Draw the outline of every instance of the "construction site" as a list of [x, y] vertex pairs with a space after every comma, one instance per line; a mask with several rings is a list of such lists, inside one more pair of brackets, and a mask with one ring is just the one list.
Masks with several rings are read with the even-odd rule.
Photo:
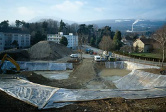
[[11, 111], [24, 112], [32, 112], [36, 111], [47, 112], [51, 112], [55, 111], [62, 112], [74, 112], [72, 111], [81, 112], [89, 112], [134, 111], [166, 111], [166, 75], [160, 74], [161, 68], [157, 66], [146, 64], [141, 64], [118, 59], [112, 60], [96, 61], [94, 57], [103, 51], [96, 49], [94, 54], [83, 52], [83, 54], [78, 54], [78, 58], [71, 58], [70, 54], [76, 54], [77, 52], [70, 49], [60, 44], [55, 43], [50, 41], [41, 41], [27, 49], [13, 49], [4, 51], [0, 53], [1, 63], [0, 86], [0, 111], [5, 112]]

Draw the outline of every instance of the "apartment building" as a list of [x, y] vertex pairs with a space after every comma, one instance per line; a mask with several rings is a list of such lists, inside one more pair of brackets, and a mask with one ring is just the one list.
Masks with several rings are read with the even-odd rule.
[[5, 41], [5, 48], [11, 48], [12, 46], [13, 41], [17, 41], [19, 49], [20, 48], [25, 48], [30, 46], [30, 34], [16, 33], [4, 33]]
[[63, 35], [63, 32], [59, 32], [58, 34], [48, 34], [47, 37], [47, 41], [53, 41], [59, 44], [61, 39], [63, 36], [67, 38], [68, 42], [67, 48], [68, 47], [69, 48], [76, 49], [78, 46], [78, 36], [73, 35], [73, 33], [69, 33], [69, 35]]
[[78, 48], [78, 36], [73, 35], [73, 33], [69, 33], [69, 35], [64, 35], [67, 39], [68, 40], [68, 44], [67, 47], [71, 48], [76, 49], [77, 46]]
[[59, 44], [61, 39], [63, 35], [63, 32], [59, 32], [58, 34], [48, 34], [47, 37], [47, 41], [53, 41]]
[[31, 38], [29, 33], [21, 31], [21, 29], [15, 28], [9, 28], [11, 29], [7, 29], [3, 30], [5, 29], [0, 29], [0, 51], [4, 50], [5, 49], [9, 49], [15, 47], [12, 43], [15, 41], [17, 41], [19, 49], [20, 48], [25, 48], [30, 47], [30, 43], [31, 45], [30, 40]]

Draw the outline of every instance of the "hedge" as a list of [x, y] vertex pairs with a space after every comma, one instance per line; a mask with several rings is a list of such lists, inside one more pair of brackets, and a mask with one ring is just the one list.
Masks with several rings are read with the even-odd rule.
[[[126, 56], [138, 59], [146, 60], [151, 61], [159, 62], [160, 61], [161, 63], [162, 59], [160, 58], [154, 58], [141, 56], [137, 56], [124, 52], [125, 53], [118, 51], [114, 51], [114, 53]], [[166, 59], [164, 59], [164, 62], [166, 62]]]

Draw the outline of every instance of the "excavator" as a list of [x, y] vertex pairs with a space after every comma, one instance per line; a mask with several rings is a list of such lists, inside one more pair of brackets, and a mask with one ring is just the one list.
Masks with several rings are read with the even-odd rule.
[[[0, 63], [0, 73], [4, 73], [2, 74], [7, 73], [16, 73], [20, 72], [20, 67], [18, 63], [11, 57], [7, 54], [5, 54], [2, 59]], [[6, 60], [7, 60], [11, 62], [11, 63], [15, 65], [16, 69], [15, 71], [14, 69], [8, 70], [2, 70], [2, 67], [5, 61]]]

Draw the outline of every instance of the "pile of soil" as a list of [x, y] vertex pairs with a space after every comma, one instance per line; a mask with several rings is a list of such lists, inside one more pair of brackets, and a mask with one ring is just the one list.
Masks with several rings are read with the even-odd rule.
[[[76, 66], [73, 67], [75, 67], [72, 73], [71, 72], [68, 79], [56, 80], [57, 79], [52, 80], [49, 82], [45, 83], [45, 85], [50, 86], [57, 87], [61, 88], [74, 89], [86, 88], [86, 84], [90, 81], [96, 78], [96, 73], [93, 66], [94, 66], [91, 60], [89, 59], [84, 59], [82, 63], [81, 63]], [[29, 80], [33, 82], [35, 81]], [[35, 75], [34, 73], [33, 75]]]
[[6, 50], [0, 53], [0, 59], [2, 59], [5, 54], [7, 54], [15, 60], [18, 61], [29, 61], [30, 59], [30, 58], [29, 54], [27, 50], [17, 49], [12, 49], [10, 50]]
[[70, 55], [72, 52], [72, 50], [61, 44], [58, 44], [52, 41], [40, 41], [29, 49], [28, 50], [29, 55], [31, 60], [54, 60]]
[[14, 59], [14, 60], [18, 61], [22, 61], [39, 60], [46, 60], [44, 61], [54, 60], [62, 58], [66, 56], [68, 56], [73, 53], [73, 51], [65, 46], [61, 44], [58, 44], [54, 42], [50, 41], [41, 41], [39, 42], [31, 47], [32, 48], [26, 49], [14, 49], [6, 50], [0, 53], [0, 58], [1, 60], [6, 53]]
[[91, 61], [93, 60], [89, 59], [84, 59], [78, 63], [74, 63], [74, 68], [73, 73], [72, 71], [67, 79], [60, 79], [62, 80], [55, 79], [49, 80], [41, 75], [36, 73], [30, 72], [32, 73], [25, 72], [19, 73], [23, 75], [30, 81], [36, 83], [43, 84], [49, 86], [57, 87], [61, 88], [74, 89], [98, 89], [100, 88], [105, 89], [116, 88], [114, 84], [110, 81], [106, 80], [102, 77], [99, 74], [99, 73], [104, 67], [104, 61], [103, 63], [99, 63], [97, 64]]

